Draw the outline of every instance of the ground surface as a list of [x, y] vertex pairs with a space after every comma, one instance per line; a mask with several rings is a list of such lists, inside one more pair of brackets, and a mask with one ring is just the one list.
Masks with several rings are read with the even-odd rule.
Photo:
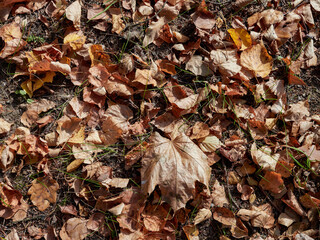
[[[110, 73], [120, 72], [119, 82], [111, 82], [110, 91], [99, 95], [93, 94], [94, 81], [88, 81], [88, 69], [95, 66], [86, 46], [75, 50], [64, 42], [66, 34], [76, 32], [75, 25], [63, 12], [73, 1], [67, 1], [60, 17], [56, 18], [47, 9], [48, 3], [35, 12], [26, 2], [16, 3], [7, 19], [1, 23], [0, 27], [18, 21], [26, 45], [20, 50], [23, 54], [56, 41], [61, 50], [71, 61], [70, 67], [86, 67], [76, 73], [86, 76], [71, 82], [70, 75], [57, 70], [52, 82], [48, 82], [29, 96], [20, 85], [34, 75], [41, 79], [45, 73], [24, 68], [25, 74], [13, 76], [21, 66], [11, 59], [17, 52], [0, 60], [0, 118], [12, 124], [9, 131], [1, 135], [0, 149], [2, 165], [0, 165], [0, 237], [8, 239], [8, 234], [16, 231], [21, 239], [59, 239], [233, 239], [242, 237], [248, 239], [319, 239], [319, 204], [320, 200], [319, 155], [320, 74], [319, 59], [313, 66], [301, 68], [299, 76], [306, 85], [290, 85], [288, 81], [288, 67], [279, 57], [295, 56], [293, 52], [303, 53], [307, 44], [312, 41], [305, 36], [311, 32], [315, 56], [319, 57], [319, 42], [320, 14], [310, 7], [308, 0], [296, 7], [286, 1], [254, 1], [239, 7], [232, 1], [211, 1], [206, 1], [206, 10], [200, 11], [199, 2], [178, 10], [179, 14], [168, 22], [170, 29], [189, 37], [184, 46], [190, 45], [189, 51], [173, 49], [173, 44], [183, 44], [172, 37], [167, 42], [159, 39], [159, 35], [145, 47], [143, 43], [148, 27], [158, 19], [152, 12], [141, 24], [133, 21], [134, 10], [124, 8], [122, 4], [136, 1], [115, 1], [107, 11], [107, 20], [88, 20], [88, 11], [97, 5], [104, 9], [108, 6], [98, 1], [82, 1], [79, 29], [86, 38], [85, 42], [104, 46], [104, 51], [111, 59], [106, 63], [101, 56], [96, 57]], [[271, 42], [260, 36], [273, 62], [273, 70], [265, 77], [256, 76], [247, 81], [235, 76], [226, 76], [216, 69], [210, 56], [211, 51], [220, 48], [209, 36], [225, 35], [228, 28], [243, 28], [235, 23], [235, 18], [247, 28], [247, 19], [254, 14], [270, 9], [281, 11], [285, 15], [302, 7], [304, 3], [309, 7], [314, 19], [314, 25], [305, 27], [304, 21], [299, 20], [302, 42], [288, 38], [277, 52], [271, 47]], [[221, 145], [211, 148], [203, 154], [209, 156], [210, 174], [207, 182], [198, 180], [198, 187], [186, 186], [194, 191], [185, 202], [185, 208], [175, 215], [169, 203], [161, 202], [162, 198], [172, 200], [172, 196], [161, 196], [161, 183], [147, 195], [142, 182], [150, 180], [142, 166], [154, 164], [147, 159], [157, 156], [150, 147], [156, 143], [154, 133], [159, 132], [162, 138], [175, 140], [172, 136], [173, 127], [180, 118], [184, 123], [185, 134], [193, 140], [192, 144], [199, 147], [207, 136], [217, 136]], [[31, 198], [30, 189], [36, 181], [40, 182], [44, 179], [51, 179], [60, 186], [48, 195], [56, 195], [56, 200], [51, 202], [47, 208], [41, 211]], [[151, 61], [167, 59], [173, 63], [176, 57], [175, 70], [158, 67], [165, 80], [164, 85], [153, 75], [157, 83], [152, 85], [141, 80], [137, 83], [132, 83], [137, 77], [136, 69], [150, 69]], [[54, 102], [55, 106], [37, 115], [37, 119], [50, 115], [51, 120], [43, 126], [28, 118], [31, 123], [26, 126], [21, 119], [24, 112], [42, 98]], [[252, 147], [254, 143], [259, 148], [266, 146], [273, 150], [266, 155], [281, 155], [283, 169], [267, 169], [253, 158]], [[15, 130], [25, 126], [35, 138], [48, 140], [48, 134], [53, 132], [61, 138], [69, 134], [65, 141], [44, 147], [45, 155], [37, 148], [43, 143], [38, 142], [33, 146], [26, 136], [20, 135]], [[282, 80], [285, 87], [281, 96], [272, 91], [272, 99], [260, 92], [260, 101], [255, 100], [256, 86], [273, 80]], [[206, 56], [200, 64], [211, 67], [212, 72], [204, 77], [185, 66], [192, 55]], [[185, 109], [177, 102], [209, 88], [211, 92], [204, 99]], [[306, 100], [309, 104], [309, 113], [304, 112], [290, 120], [289, 106]], [[271, 208], [259, 219], [250, 211], [251, 221], [239, 215], [239, 210], [252, 210], [265, 204]], [[200, 30], [191, 15], [198, 12], [207, 21], [215, 20], [215, 26], [210, 30]], [[146, 156], [133, 151], [134, 159], [133, 166], [129, 167], [128, 153], [136, 146], [144, 142], [149, 143]], [[25, 216], [15, 219], [14, 214], [5, 215], [9, 210], [21, 207], [21, 197], [29, 206]], [[287, 102], [284, 111], [272, 113], [268, 107], [283, 96]], [[86, 160], [92, 158], [92, 162], [80, 165], [73, 171], [67, 171], [67, 167], [76, 159]], [[280, 183], [266, 176], [270, 171], [281, 178], [281, 191], [272, 189], [269, 185]], [[131, 192], [143, 194], [143, 204], [133, 198], [127, 200], [120, 194]], [[193, 223], [200, 209], [207, 209], [214, 216], [203, 217], [199, 224]], [[130, 180], [125, 187], [101, 182], [116, 178]], [[296, 150], [303, 146], [314, 147], [315, 154], [307, 157]], [[113, 14], [121, 18], [124, 25], [117, 33], [114, 29]], [[294, 133], [294, 126], [302, 127], [301, 122], [312, 124], [304, 133]], [[279, 217], [283, 212], [295, 223], [285, 226]], [[88, 135], [94, 132], [100, 134], [100, 142], [88, 141]], [[131, 56], [130, 61], [134, 61], [134, 68], [123, 67], [125, 56]], [[118, 106], [126, 106], [115, 111], [116, 115], [106, 115], [113, 103]], [[170, 82], [185, 87], [174, 92], [172, 85], [169, 93], [165, 91]], [[18, 6], [31, 8], [29, 13], [13, 14]], [[237, 49], [228, 34], [220, 41], [229, 43], [228, 48]], [[98, 151], [82, 147], [81, 139], [92, 145], [97, 145]], [[87, 167], [99, 161], [101, 165], [90, 175]], [[8, 145], [14, 157], [10, 162], [4, 150]], [[265, 29], [254, 24], [248, 31], [256, 31], [262, 33]], [[276, 119], [274, 128], [266, 128], [267, 119]], [[176, 174], [164, 166], [160, 176]], [[251, 128], [246, 124], [253, 119], [259, 119], [260, 123]], [[130, 96], [123, 93], [123, 85], [129, 86], [132, 91]], [[117, 213], [112, 209], [123, 202], [125, 207]], [[250, 165], [255, 167], [252, 173], [239, 168]], [[250, 193], [243, 197], [240, 187], [245, 186]], [[229, 105], [250, 109], [242, 113]], [[241, 140], [240, 144], [226, 146], [229, 141]], [[195, 124], [201, 124], [200, 133], [196, 133]], [[80, 123], [77, 128], [72, 125], [77, 117]], [[66, 123], [61, 120], [63, 116], [68, 116], [70, 122]], [[174, 1], [164, 1], [165, 5], [172, 7]], [[137, 7], [149, 4], [137, 0]], [[253, 112], [254, 118], [240, 117]], [[83, 96], [84, 91], [91, 91], [90, 97]], [[80, 219], [81, 223], [73, 225], [74, 218]], [[159, 120], [159, 116], [165, 116], [169, 122]], [[223, 85], [228, 87], [220, 91], [215, 90]], [[58, 154], [51, 153], [52, 149], [60, 149]], [[155, 1], [150, 1], [151, 9], [155, 8]], [[71, 109], [68, 104], [78, 98]], [[101, 24], [103, 30], [96, 29], [97, 23]], [[184, 174], [192, 179], [190, 170]], [[26, 67], [32, 64], [24, 58]], [[271, 90], [261, 85], [265, 93]], [[76, 155], [77, 150], [88, 155]], [[302, 196], [311, 197], [308, 203]], [[75, 136], [75, 132], [82, 132], [82, 136]], [[112, 169], [112, 177], [105, 177]], [[201, 190], [208, 183], [208, 191]], [[130, 111], [130, 117], [126, 117], [125, 111]], [[45, 183], [45, 189], [35, 191], [49, 191]], [[121, 9], [116, 14], [111, 9]], [[48, 19], [46, 25], [40, 18]], [[1, 47], [8, 43], [3, 39]], [[185, 230], [196, 226], [197, 230]], [[167, 153], [163, 150], [159, 150], [161, 155]], [[118, 66], [113, 71], [111, 64]], [[222, 104], [213, 104], [216, 99]], [[35, 149], [35, 153], [24, 149]], [[201, 44], [195, 47], [197, 39]], [[54, 61], [65, 62], [62, 58]], [[216, 182], [224, 189], [217, 188]], [[159, 212], [158, 205], [165, 213]], [[80, 186], [75, 187], [77, 179]], [[261, 135], [252, 135], [251, 131]], [[132, 214], [127, 208], [137, 213]], [[63, 5], [63, 1], [56, 2]]]

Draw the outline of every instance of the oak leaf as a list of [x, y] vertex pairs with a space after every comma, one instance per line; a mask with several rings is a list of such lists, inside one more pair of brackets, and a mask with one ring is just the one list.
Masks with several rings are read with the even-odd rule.
[[208, 186], [208, 182], [210, 178], [210, 168], [208, 164], [206, 155], [183, 133], [177, 133], [171, 136], [171, 139], [163, 137], [156, 131], [150, 138], [150, 146], [142, 160], [142, 168], [141, 172], [142, 184], [142, 191], [149, 194], [152, 193], [156, 186], [159, 185], [162, 195], [162, 199], [166, 202], [170, 204], [174, 211], [184, 207], [188, 200], [192, 199], [195, 189], [195, 182], [198, 181]]
[[49, 207], [50, 203], [55, 203], [57, 199], [57, 191], [59, 188], [59, 184], [53, 179], [48, 176], [44, 177], [40, 177], [34, 180], [33, 180], [31, 188], [28, 191], [28, 195], [31, 195], [30, 199], [35, 206], [37, 206], [40, 211], [43, 211]]
[[269, 55], [266, 49], [262, 43], [252, 46], [251, 48], [247, 49], [241, 53], [240, 58], [241, 65], [254, 72], [256, 76], [262, 77], [263, 78], [267, 76], [268, 76], [272, 69], [272, 65], [273, 61], [272, 57]]

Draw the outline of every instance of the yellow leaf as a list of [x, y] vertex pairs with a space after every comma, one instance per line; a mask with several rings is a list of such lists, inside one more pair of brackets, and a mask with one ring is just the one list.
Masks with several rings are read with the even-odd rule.
[[79, 144], [84, 142], [85, 136], [85, 126], [81, 126], [79, 129], [74, 132], [72, 137], [68, 140], [68, 143], [72, 143], [76, 144], [79, 143]]
[[244, 29], [238, 28], [236, 29], [228, 29], [228, 31], [232, 39], [239, 50], [244, 50], [251, 47], [252, 46], [252, 42], [250, 34]]
[[254, 72], [256, 76], [259, 76], [263, 78], [267, 76], [268, 76], [272, 69], [272, 65], [273, 61], [272, 57], [269, 55], [266, 49], [263, 44], [263, 43], [252, 46], [251, 48], [247, 49], [241, 53], [240, 58], [240, 62], [242, 66]]
[[33, 91], [32, 82], [30, 79], [25, 81], [21, 84], [22, 89], [27, 93], [30, 98], [33, 96]]
[[75, 171], [78, 167], [79, 168], [84, 161], [83, 159], [77, 159], [73, 161], [67, 166], [67, 171], [68, 173], [71, 172]]
[[78, 50], [82, 47], [86, 40], [86, 37], [82, 35], [78, 35], [77, 33], [69, 33], [64, 39], [64, 44], [69, 44], [72, 49], [76, 51], [77, 50]]

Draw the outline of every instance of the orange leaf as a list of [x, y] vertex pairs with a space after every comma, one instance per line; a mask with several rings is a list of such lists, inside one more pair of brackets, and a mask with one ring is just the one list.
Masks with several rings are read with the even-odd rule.
[[239, 50], [244, 50], [251, 47], [252, 46], [252, 42], [251, 37], [247, 31], [244, 29], [239, 28], [235, 29], [228, 29], [228, 31], [232, 39]]
[[281, 174], [271, 171], [267, 171], [265, 175], [259, 184], [265, 190], [267, 190], [277, 194], [278, 193], [280, 193], [283, 189], [284, 188], [283, 184], [284, 182], [281, 176]]

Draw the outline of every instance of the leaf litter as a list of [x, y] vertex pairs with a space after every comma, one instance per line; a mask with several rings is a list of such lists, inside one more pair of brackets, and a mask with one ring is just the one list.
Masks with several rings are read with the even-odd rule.
[[[1, 64], [8, 69], [4, 76], [19, 90], [22, 111], [17, 119], [9, 118], [12, 106], [1, 100], [0, 109], [0, 217], [9, 224], [3, 226], [0, 236], [7, 239], [89, 239], [97, 237], [112, 239], [315, 239], [319, 236], [319, 193], [320, 153], [319, 103], [314, 106], [304, 99], [290, 103], [290, 87], [308, 87], [311, 81], [303, 79], [305, 71], [318, 68], [319, 1], [294, 1], [292, 5], [286, 5], [281, 1], [266, 1], [266, 5], [244, 1], [237, 1], [229, 6], [202, 1], [106, 1], [96, 4], [76, 0], [69, 2], [63, 0], [41, 1], [6, 1], [0, 3], [3, 14], [0, 30], [2, 42], [0, 53]], [[44, 25], [45, 31], [37, 36], [32, 35], [34, 21]], [[57, 89], [67, 83], [72, 90], [64, 100]], [[41, 14], [38, 20], [29, 19], [36, 11]], [[33, 219], [44, 219], [45, 224], [29, 222]], [[21, 227], [26, 222], [30, 224], [27, 231], [23, 231]], [[232, 14], [227, 12], [240, 6], [240, 10]], [[7, 99], [13, 96], [1, 89]], [[257, 6], [261, 11], [250, 11]]]

